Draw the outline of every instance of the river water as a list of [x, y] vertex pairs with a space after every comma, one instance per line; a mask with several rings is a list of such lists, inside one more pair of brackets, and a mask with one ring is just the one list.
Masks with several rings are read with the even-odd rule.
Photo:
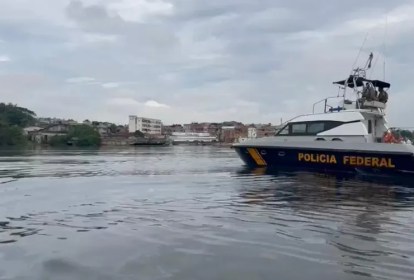
[[240, 280], [273, 279], [414, 279], [414, 184], [409, 181], [359, 178], [307, 173], [287, 173], [269, 174], [260, 170], [247, 171], [231, 148], [170, 146], [166, 147], [109, 148], [97, 150], [52, 150], [0, 151], [0, 279], [59, 279], [235, 279]]

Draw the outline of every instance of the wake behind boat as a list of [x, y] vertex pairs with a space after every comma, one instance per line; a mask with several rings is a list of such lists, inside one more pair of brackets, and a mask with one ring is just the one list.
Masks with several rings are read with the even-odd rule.
[[[284, 127], [277, 132], [275, 136], [256, 139], [250, 139], [233, 145], [240, 158], [250, 167], [280, 167], [321, 170], [360, 171], [382, 173], [407, 173], [414, 174], [414, 147], [395, 137], [392, 133], [385, 117], [385, 111], [388, 100], [388, 94], [386, 90], [390, 88], [390, 83], [378, 80], [371, 80], [366, 78], [366, 71], [370, 68], [373, 57], [372, 52], [365, 66], [366, 67], [354, 69], [352, 73], [347, 79], [335, 82], [340, 87], [342, 94], [335, 97], [329, 97], [315, 103], [312, 114], [298, 116], [287, 122]], [[323, 113], [315, 113], [315, 106], [322, 103], [324, 107]], [[329, 104], [334, 98], [338, 103], [335, 107]]]

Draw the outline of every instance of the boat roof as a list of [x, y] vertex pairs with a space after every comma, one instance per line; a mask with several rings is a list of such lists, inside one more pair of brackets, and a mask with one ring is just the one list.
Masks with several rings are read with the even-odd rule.
[[325, 113], [310, 114], [298, 116], [290, 120], [288, 123], [306, 122], [315, 121], [337, 121], [348, 122], [353, 121], [364, 120], [364, 117], [362, 113], [365, 112], [362, 110], [343, 110], [339, 112]]
[[[378, 80], [372, 80], [361, 77], [359, 77], [354, 75], [350, 75], [348, 79], [335, 82], [332, 83], [346, 86], [351, 88], [363, 86], [364, 85], [363, 82], [368, 82], [372, 83], [374, 87], [385, 88], [390, 88], [390, 83]], [[355, 83], [357, 84], [354, 84], [354, 80], [355, 78]]]

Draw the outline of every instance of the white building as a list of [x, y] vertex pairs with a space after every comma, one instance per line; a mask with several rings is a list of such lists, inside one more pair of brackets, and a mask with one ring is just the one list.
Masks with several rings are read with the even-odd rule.
[[213, 136], [212, 136], [208, 133], [185, 132], [173, 132], [170, 138], [172, 139], [173, 144], [184, 143], [193, 143], [198, 142], [207, 143], [218, 142], [217, 137]]
[[25, 127], [23, 130], [24, 135], [29, 135], [27, 134], [33, 133], [35, 132], [43, 129], [42, 127], [32, 126], [28, 127]]
[[138, 130], [144, 133], [155, 135], [159, 135], [161, 134], [161, 130], [162, 124], [161, 120], [148, 118], [133, 116], [135, 115], [131, 115], [130, 117], [129, 115], [129, 132], [132, 133], [136, 132]]

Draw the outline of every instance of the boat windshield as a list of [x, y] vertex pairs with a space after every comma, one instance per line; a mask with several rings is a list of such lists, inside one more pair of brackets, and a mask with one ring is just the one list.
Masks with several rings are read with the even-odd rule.
[[275, 134], [278, 135], [288, 135], [289, 133], [289, 126], [287, 125], [277, 133]]
[[321, 132], [329, 130], [346, 123], [341, 121], [334, 121], [328, 120], [330, 121], [313, 121], [297, 122], [289, 123], [276, 133], [276, 135], [293, 136], [298, 136], [315, 135]]

